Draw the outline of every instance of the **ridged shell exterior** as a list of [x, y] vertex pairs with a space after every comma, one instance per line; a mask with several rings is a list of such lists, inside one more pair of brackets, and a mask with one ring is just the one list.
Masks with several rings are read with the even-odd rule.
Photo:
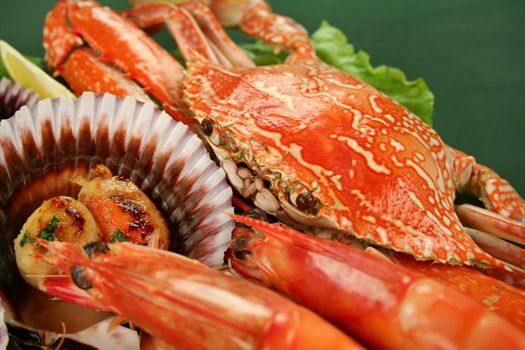
[[88, 92], [76, 100], [65, 98], [41, 101], [31, 108], [22, 107], [12, 118], [0, 121], [0, 221], [4, 229], [0, 237], [0, 297], [16, 307], [22, 301], [17, 289], [22, 282], [15, 265], [12, 247], [13, 241], [27, 217], [47, 198], [60, 194], [76, 196], [80, 188], [68, 180], [75, 176], [87, 176], [89, 170], [98, 164], [105, 164], [112, 172], [129, 178], [151, 198], [167, 219], [172, 233], [173, 250], [199, 260], [211, 266], [222, 265], [224, 253], [230, 240], [233, 223], [227, 214], [234, 211], [231, 205], [232, 192], [225, 180], [225, 174], [210, 158], [200, 139], [183, 124], [176, 121], [150, 103], [144, 103], [131, 98], [120, 99], [108, 94], [100, 96]]
[[2, 302], [0, 300], [0, 350], [5, 350], [7, 346], [8, 340], [7, 329], [4, 320], [4, 310]]
[[0, 78], [0, 119], [5, 119], [10, 117], [19, 109], [23, 106], [32, 107], [39, 99], [39, 95], [36, 93], [23, 87], [19, 84], [6, 78]]

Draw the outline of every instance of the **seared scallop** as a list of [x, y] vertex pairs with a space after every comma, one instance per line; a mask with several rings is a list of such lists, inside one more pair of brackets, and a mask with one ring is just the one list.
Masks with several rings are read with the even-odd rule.
[[96, 176], [91, 180], [80, 178], [73, 180], [83, 187], [77, 197], [92, 213], [101, 231], [102, 240], [106, 242], [127, 241], [134, 244], [145, 245], [161, 249], [168, 249], [169, 243], [169, 232], [167, 224], [161, 214], [149, 198], [131, 181], [122, 177], [113, 176], [108, 168], [99, 164], [94, 171]]
[[94, 241], [100, 240], [100, 232], [94, 218], [86, 207], [78, 201], [70, 197], [64, 196], [58, 196], [46, 201], [31, 215], [23, 226], [14, 244], [17, 265], [21, 274], [27, 282], [37, 288], [43, 276], [56, 274], [55, 268], [42, 261], [39, 256], [46, 251], [37, 243], [36, 239], [49, 240], [55, 240], [73, 243], [85, 244]]

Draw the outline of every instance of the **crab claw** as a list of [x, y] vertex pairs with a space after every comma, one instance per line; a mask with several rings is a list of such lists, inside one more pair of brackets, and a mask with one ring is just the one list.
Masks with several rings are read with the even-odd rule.
[[85, 91], [92, 91], [100, 93], [108, 92], [120, 96], [132, 95], [142, 100], [150, 100], [149, 94], [163, 105], [176, 118], [189, 124], [186, 113], [186, 106], [181, 102], [182, 92], [183, 67], [166, 51], [138, 27], [107, 7], [103, 7], [94, 1], [60, 0], [50, 12], [45, 20], [43, 40], [46, 51], [46, 63], [65, 79], [77, 95]]

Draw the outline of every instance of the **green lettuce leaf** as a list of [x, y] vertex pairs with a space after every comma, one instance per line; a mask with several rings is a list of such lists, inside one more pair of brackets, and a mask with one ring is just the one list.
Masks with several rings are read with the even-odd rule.
[[364, 51], [355, 51], [353, 46], [349, 43], [343, 32], [332, 26], [324, 20], [319, 29], [312, 35], [312, 39], [315, 45], [317, 54], [323, 61], [364, 81], [373, 86], [406, 107], [421, 118], [427, 125], [432, 125], [432, 116], [434, 101], [434, 96], [422, 78], [412, 81], [408, 81], [405, 74], [399, 69], [381, 65], [382, 66], [373, 67], [370, 62], [370, 56]]
[[271, 46], [261, 42], [262, 41], [258, 41], [253, 43], [244, 43], [238, 44], [248, 55], [254, 62], [258, 66], [262, 66], [283, 63], [287, 55], [285, 52], [278, 52]]
[[[325, 62], [368, 83], [403, 105], [417, 115], [428, 125], [432, 125], [432, 116], [434, 101], [434, 97], [424, 80], [420, 78], [413, 81], [408, 81], [405, 74], [399, 69], [382, 65], [377, 67], [371, 65], [369, 55], [363, 51], [355, 51], [353, 45], [349, 43], [346, 36], [338, 29], [324, 20], [319, 29], [311, 35], [315, 46], [318, 57]], [[275, 53], [272, 47], [261, 42], [256, 42], [251, 44], [239, 44], [247, 53], [257, 65], [266, 65], [283, 63], [286, 57], [286, 53]]]

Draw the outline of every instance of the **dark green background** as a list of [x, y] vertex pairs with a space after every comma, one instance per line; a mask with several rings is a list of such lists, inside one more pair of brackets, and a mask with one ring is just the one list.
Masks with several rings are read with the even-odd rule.
[[[357, 48], [365, 49], [371, 56], [374, 64], [385, 64], [401, 68], [411, 79], [423, 76], [436, 96], [434, 126], [446, 142], [471, 154], [509, 179], [521, 194], [525, 195], [525, 84], [525, 1], [521, 0], [351, 0], [283, 0], [271, 1], [275, 11], [293, 17], [312, 32], [323, 18], [343, 29]], [[0, 36], [26, 55], [42, 55], [41, 35], [44, 18], [55, 2], [51, 0], [0, 0]], [[120, 9], [127, 7], [126, 0], [100, 1]], [[163, 44], [174, 46], [167, 36], [160, 39]]]

